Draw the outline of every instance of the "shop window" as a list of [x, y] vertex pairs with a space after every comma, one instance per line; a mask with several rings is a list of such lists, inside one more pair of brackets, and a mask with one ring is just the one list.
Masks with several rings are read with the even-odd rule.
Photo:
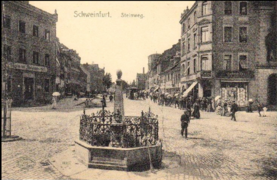
[[19, 32], [24, 33], [26, 32], [26, 23], [23, 21], [19, 21]]
[[231, 65], [232, 59], [232, 55], [224, 55], [223, 70], [230, 71], [231, 71]]
[[19, 62], [26, 62], [26, 50], [21, 48], [19, 50]]
[[205, 71], [210, 71], [211, 69], [211, 63], [207, 55], [202, 55], [204, 56], [201, 56], [202, 70]]
[[203, 16], [208, 14], [208, 6], [207, 1], [204, 1], [202, 4], [202, 16]]
[[49, 79], [45, 79], [44, 84], [44, 88], [45, 92], [49, 92], [50, 88], [50, 80]]
[[3, 19], [3, 27], [6, 28], [11, 29], [11, 20], [10, 16], [4, 16]]
[[224, 27], [224, 42], [232, 42], [232, 27]]
[[4, 56], [7, 61], [11, 61], [11, 46], [4, 45]]
[[38, 36], [39, 30], [38, 26], [34, 25], [33, 26], [33, 36], [39, 37]]
[[223, 82], [225, 83], [221, 83], [221, 97], [229, 102], [236, 101], [239, 106], [246, 106], [248, 102], [247, 103], [248, 95], [247, 97], [248, 91], [248, 84], [246, 83], [231, 83]]
[[39, 64], [39, 53], [34, 51], [33, 54], [33, 63], [35, 64]]
[[247, 34], [247, 27], [240, 27], [239, 30], [239, 42], [247, 42], [248, 35]]
[[50, 31], [49, 30], [45, 30], [45, 39], [49, 41], [50, 39]]
[[230, 1], [225, 1], [224, 6], [225, 4], [224, 14], [227, 15], [232, 15], [232, 2]]
[[240, 15], [247, 15], [247, 2], [240, 2]]
[[202, 27], [201, 30], [201, 40], [202, 44], [203, 42], [207, 42], [209, 37], [208, 31], [208, 27]]
[[239, 55], [239, 70], [242, 71], [248, 69], [247, 55]]
[[45, 54], [45, 66], [50, 66], [50, 58], [49, 54]]

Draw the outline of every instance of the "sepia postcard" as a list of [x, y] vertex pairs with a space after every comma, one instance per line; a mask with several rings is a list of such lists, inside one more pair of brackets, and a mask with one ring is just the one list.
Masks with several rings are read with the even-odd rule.
[[2, 82], [1, 107], [1, 178], [7, 180], [36, 180], [40, 179], [65, 180], [202, 180], [270, 180], [277, 179], [277, 12], [277, 1], [23, 1], [2, 1], [1, 6], [1, 78]]

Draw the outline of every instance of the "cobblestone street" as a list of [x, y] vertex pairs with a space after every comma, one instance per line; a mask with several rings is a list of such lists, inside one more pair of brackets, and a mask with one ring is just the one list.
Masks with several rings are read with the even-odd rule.
[[[2, 143], [2, 179], [83, 179], [88, 176], [92, 179], [105, 179], [108, 177], [114, 177], [114, 179], [276, 179], [277, 175], [277, 112], [268, 112], [268, 117], [259, 117], [257, 112], [252, 113], [240, 112], [237, 113], [237, 122], [231, 121], [229, 117], [222, 117], [213, 113], [201, 112], [201, 119], [192, 119], [188, 129], [189, 134], [187, 140], [180, 135], [180, 117], [183, 111], [170, 107], [163, 107], [153, 103], [148, 100], [144, 101], [140, 100], [136, 101], [125, 99], [124, 103], [125, 107], [125, 113], [128, 115], [139, 115], [141, 111], [148, 111], [150, 106], [152, 112], [159, 116], [160, 136], [163, 142], [164, 157], [162, 169], [156, 171], [138, 172], [125, 172], [90, 169], [67, 176], [63, 174], [55, 167], [50, 163], [49, 159], [54, 156], [74, 148], [74, 140], [78, 138], [80, 114], [82, 110], [71, 112], [55, 112], [51, 111], [45, 112], [29, 112], [27, 107], [22, 110], [17, 109], [12, 112], [12, 130], [13, 134], [21, 136], [24, 140], [13, 142], [8, 142]], [[100, 110], [97, 108], [85, 110], [87, 114]], [[113, 103], [108, 103], [108, 110], [113, 110]]]

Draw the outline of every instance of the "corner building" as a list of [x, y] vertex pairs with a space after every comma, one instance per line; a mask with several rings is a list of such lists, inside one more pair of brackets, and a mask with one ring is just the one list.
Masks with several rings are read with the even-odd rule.
[[[180, 22], [182, 26], [182, 43], [181, 72], [182, 76], [181, 81], [181, 85], [189, 91], [196, 92], [197, 97], [212, 97], [221, 96], [223, 100], [234, 101], [241, 107], [247, 106], [249, 99], [268, 105], [276, 105], [276, 83], [277, 64], [276, 55], [276, 9], [273, 2], [265, 1], [253, 2], [255, 1], [221, 1], [217, 2], [213, 1], [197, 1], [192, 8], [184, 11]], [[273, 40], [268, 43], [268, 39]]]
[[37, 102], [48, 102], [51, 100], [52, 94], [55, 89], [56, 71], [56, 46], [55, 42], [56, 36], [56, 23], [58, 19], [57, 13], [51, 14], [41, 10], [29, 4], [29, 1], [19, 1], [15, 2], [11, 1], [5, 1], [1, 3], [2, 9], [2, 53], [3, 51], [1, 61], [7, 65], [8, 76], [7, 81], [7, 92], [9, 96], [13, 98], [14, 105], [27, 104], [33, 104]]

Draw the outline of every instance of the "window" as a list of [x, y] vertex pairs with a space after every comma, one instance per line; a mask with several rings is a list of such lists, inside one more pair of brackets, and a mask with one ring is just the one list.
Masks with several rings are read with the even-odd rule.
[[225, 3], [225, 7], [224, 11], [225, 15], [232, 15], [232, 2], [230, 1], [225, 1], [224, 5]]
[[198, 23], [197, 22], [197, 12], [195, 10], [194, 15], [194, 24]]
[[193, 63], [194, 61], [194, 66], [193, 64], [194, 68], [193, 72], [196, 73], [197, 69], [196, 59], [194, 59]]
[[190, 28], [190, 17], [188, 20], [188, 31]]
[[232, 55], [224, 55], [223, 71], [224, 70], [231, 71], [231, 65], [232, 59]]
[[202, 13], [203, 17], [205, 14], [206, 16], [208, 12], [207, 7], [207, 1], [204, 1], [202, 4]]
[[45, 54], [45, 66], [50, 66], [50, 58], [49, 54]]
[[39, 64], [39, 53], [34, 51], [33, 54], [33, 63], [35, 64]]
[[247, 37], [248, 39], [247, 32], [247, 27], [240, 27], [239, 30], [239, 42], [247, 42]]
[[9, 61], [11, 60], [11, 46], [4, 45], [4, 58]]
[[49, 92], [50, 88], [49, 85], [50, 87], [50, 83], [49, 79], [45, 79], [44, 84], [44, 88], [45, 92]]
[[240, 15], [247, 15], [247, 2], [240, 2]]
[[7, 90], [8, 92], [12, 92], [12, 79], [10, 75], [7, 80]]
[[185, 31], [185, 23], [183, 23], [182, 26], [182, 32], [184, 35]]
[[19, 50], [19, 61], [22, 62], [26, 62], [26, 50], [21, 48]]
[[38, 32], [39, 30], [38, 26], [34, 25], [33, 28], [33, 36], [39, 37], [38, 36]]
[[185, 50], [185, 42], [183, 42], [182, 49], [182, 54], [184, 55], [186, 53]]
[[208, 40], [208, 27], [202, 27], [201, 30], [201, 40], [202, 44], [203, 42], [207, 42]]
[[4, 16], [3, 19], [3, 27], [6, 28], [10, 29], [11, 27], [11, 18], [8, 16]]
[[187, 75], [190, 75], [190, 62], [187, 62]]
[[196, 48], [197, 41], [196, 43], [197, 40], [196, 37], [196, 32], [194, 35], [194, 42], [193, 47]]
[[50, 40], [50, 31], [49, 30], [45, 30], [45, 38], [46, 40]]
[[204, 71], [211, 70], [210, 67], [209, 59], [207, 55], [203, 55], [202, 57], [201, 55], [202, 70]]
[[232, 27], [224, 27], [224, 42], [232, 42]]
[[247, 56], [248, 55], [239, 55], [239, 69], [240, 71], [248, 69]]
[[185, 71], [185, 66], [186, 65], [182, 64], [182, 73], [186, 72]]
[[25, 33], [25, 29], [26, 23], [23, 21], [19, 21], [19, 30], [21, 33]]
[[190, 52], [190, 39], [188, 39], [188, 52]]

